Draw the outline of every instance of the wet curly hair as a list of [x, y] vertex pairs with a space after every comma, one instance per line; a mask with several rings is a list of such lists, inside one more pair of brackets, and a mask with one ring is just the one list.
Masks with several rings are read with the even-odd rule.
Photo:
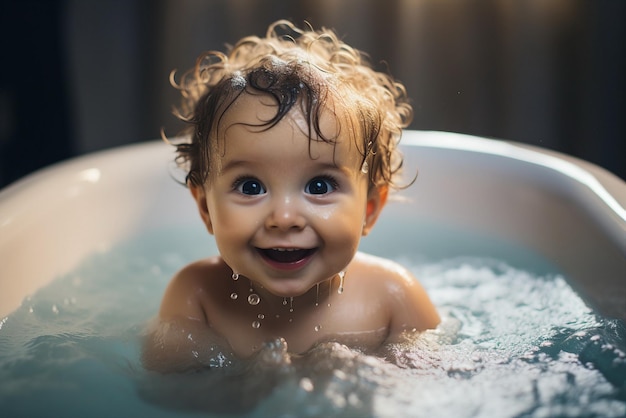
[[276, 101], [277, 111], [273, 118], [259, 123], [261, 129], [270, 129], [297, 105], [308, 122], [308, 138], [333, 143], [336, 138], [326, 137], [320, 128], [321, 111], [330, 110], [336, 117], [347, 116], [349, 132], [362, 156], [362, 163], [367, 162], [370, 187], [390, 186], [399, 187], [396, 178], [402, 166], [402, 157], [397, 148], [403, 128], [408, 127], [413, 115], [404, 86], [387, 74], [375, 71], [364, 54], [343, 42], [330, 30], [299, 29], [289, 21], [281, 20], [270, 25], [265, 37], [250, 36], [242, 39], [226, 53], [211, 50], [201, 55], [192, 69], [182, 75], [180, 82], [175, 82], [175, 71], [170, 76], [172, 85], [182, 93], [182, 104], [174, 110], [175, 115], [188, 125], [179, 138], [185, 138], [175, 144], [177, 151], [176, 162], [187, 171], [186, 185], [200, 186], [206, 182], [211, 171], [221, 121], [224, 115], [242, 94], [266, 95]]

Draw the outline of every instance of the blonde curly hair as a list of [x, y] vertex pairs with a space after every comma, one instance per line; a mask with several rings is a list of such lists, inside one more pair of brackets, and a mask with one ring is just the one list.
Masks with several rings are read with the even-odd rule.
[[368, 168], [370, 187], [390, 186], [397, 187], [396, 177], [402, 165], [402, 158], [397, 148], [403, 128], [407, 127], [412, 118], [412, 111], [403, 85], [386, 74], [374, 70], [363, 53], [342, 42], [333, 31], [326, 29], [315, 31], [310, 27], [299, 29], [288, 21], [281, 20], [270, 25], [264, 38], [253, 36], [243, 38], [226, 53], [211, 50], [198, 57], [195, 66], [176, 83], [173, 71], [170, 82], [182, 93], [182, 104], [173, 113], [190, 126], [183, 132], [186, 141], [176, 144], [178, 155], [176, 161], [187, 170], [187, 183], [196, 186], [203, 185], [209, 177], [212, 156], [215, 152], [220, 122], [226, 112], [242, 94], [260, 94], [272, 97], [278, 106], [274, 118], [259, 125], [264, 129], [269, 129], [279, 122], [295, 106], [299, 106], [308, 123], [309, 138], [333, 143], [334, 138], [328, 138], [321, 132], [319, 123], [322, 110], [331, 110], [348, 116], [350, 133]]

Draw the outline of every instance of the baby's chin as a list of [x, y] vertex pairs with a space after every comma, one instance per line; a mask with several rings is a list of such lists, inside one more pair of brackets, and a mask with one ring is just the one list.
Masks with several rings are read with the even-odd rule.
[[257, 281], [253, 280], [255, 288], [263, 290], [259, 294], [265, 293], [267, 297], [275, 297], [281, 303], [289, 302], [291, 298], [298, 298], [301, 304], [305, 298], [313, 303], [321, 298], [329, 292], [329, 285], [332, 279], [326, 279], [318, 281], [302, 278], [296, 278], [292, 279], [286, 278], [274, 279], [267, 281], [261, 280]]
[[317, 285], [296, 285], [298, 284], [291, 285], [287, 285], [284, 284], [280, 285], [269, 285], [262, 288], [277, 298], [297, 298], [302, 297], [312, 292], [316, 292]]

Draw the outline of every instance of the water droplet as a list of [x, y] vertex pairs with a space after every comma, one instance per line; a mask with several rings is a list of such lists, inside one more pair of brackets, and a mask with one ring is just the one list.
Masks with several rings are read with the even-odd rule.
[[237, 281], [239, 278], [239, 274], [234, 272], [233, 272], [232, 276], [231, 276], [234, 281]]
[[284, 298], [282, 303], [284, 306], [287, 305], [287, 300], [288, 299]]
[[264, 314], [258, 314], [258, 319], [263, 319], [265, 318]]
[[314, 328], [316, 332], [319, 332], [321, 329], [322, 328], [321, 325], [317, 324], [319, 325], [314, 326], [316, 327]]
[[251, 305], [258, 305], [260, 302], [260, 298], [258, 294], [253, 293], [248, 296], [248, 303]]
[[232, 300], [236, 300], [238, 298], [238, 294], [234, 292], [232, 293], [231, 293], [230, 297]]
[[260, 329], [260, 325], [261, 325], [259, 321], [253, 321], [252, 324], [252, 328], [258, 329], [259, 327]]
[[368, 173], [369, 169], [369, 163], [368, 165], [367, 161], [364, 161], [361, 168], [361, 172], [364, 174]]
[[315, 306], [319, 306], [319, 295], [320, 283], [317, 283], [316, 288], [316, 297]]
[[344, 285], [345, 271], [342, 271], [338, 273], [340, 280], [339, 286], [337, 292], [339, 293], [337, 294], [342, 294], [344, 291]]
[[294, 311], [293, 308], [293, 297], [291, 297], [290, 300], [290, 307], [289, 312], [293, 312]]

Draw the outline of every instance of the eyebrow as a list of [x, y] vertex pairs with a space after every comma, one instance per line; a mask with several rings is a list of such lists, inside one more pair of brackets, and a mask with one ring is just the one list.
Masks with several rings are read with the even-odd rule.
[[221, 166], [221, 170], [219, 171], [227, 171], [236, 168], [240, 166], [244, 166], [248, 165], [252, 162], [251, 161], [245, 160], [231, 160], [226, 163], [226, 164]]

